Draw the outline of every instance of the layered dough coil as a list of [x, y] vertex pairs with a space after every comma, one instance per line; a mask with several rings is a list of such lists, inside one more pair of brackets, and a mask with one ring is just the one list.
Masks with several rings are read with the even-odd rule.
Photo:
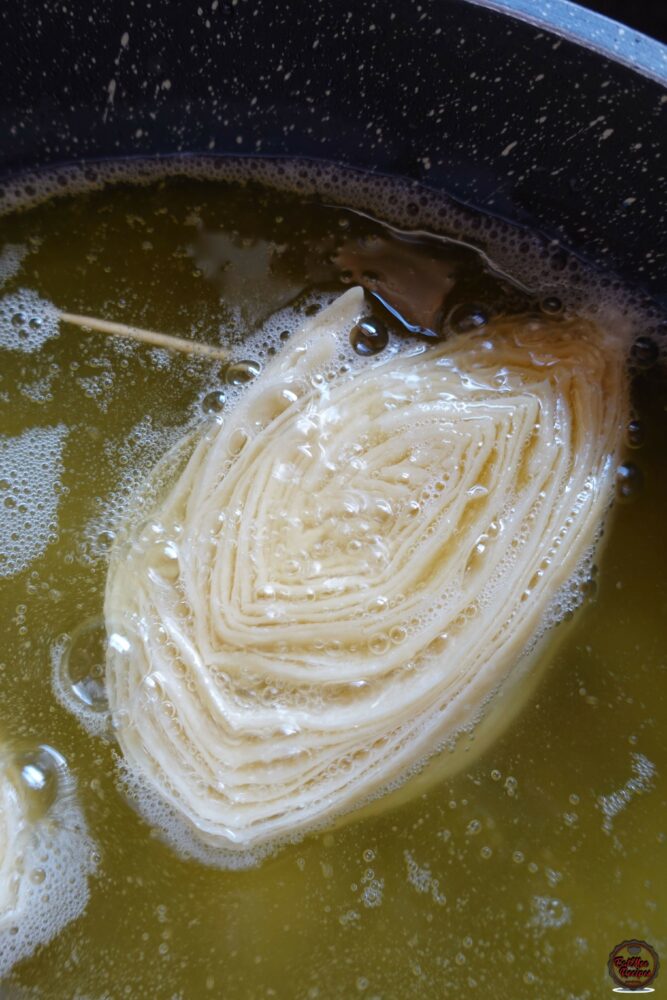
[[434, 347], [414, 347], [345, 365], [350, 331], [364, 310], [363, 292], [355, 287], [311, 321], [289, 341], [222, 423], [206, 426], [176, 481], [112, 554], [105, 608], [110, 636], [106, 683], [119, 740], [127, 760], [208, 845], [235, 850], [266, 844], [326, 821], [333, 814], [351, 809], [401, 777], [470, 720], [515, 666], [544, 623], [554, 598], [594, 544], [610, 500], [626, 406], [624, 363], [620, 347], [584, 320], [502, 322]]
[[0, 757], [0, 931], [11, 922], [13, 916], [19, 909], [19, 895], [21, 887], [21, 875], [24, 869], [24, 857], [29, 838], [26, 810], [16, 785], [9, 775], [6, 761]]
[[96, 865], [93, 844], [88, 835], [82, 810], [76, 798], [74, 784], [62, 757], [49, 747], [41, 747], [29, 757], [15, 755], [4, 744], [0, 744], [0, 979], [17, 962], [54, 937], [69, 922], [79, 916], [85, 907], [89, 895], [88, 880]]

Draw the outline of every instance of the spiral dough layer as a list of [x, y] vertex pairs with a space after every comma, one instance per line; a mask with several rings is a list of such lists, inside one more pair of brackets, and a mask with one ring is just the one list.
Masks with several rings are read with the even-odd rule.
[[[435, 347], [416, 346], [350, 362], [348, 334], [364, 310], [363, 292], [355, 287], [308, 323], [289, 342], [223, 421], [204, 428], [187, 462], [148, 518], [132, 525], [111, 556], [105, 610], [110, 637], [106, 688], [124, 757], [209, 846], [237, 850], [265, 845], [349, 810], [408, 771], [469, 720], [514, 667], [542, 626], [551, 601], [596, 541], [610, 498], [626, 406], [623, 351], [586, 320], [502, 322]], [[182, 448], [167, 460], [176, 467]]]
[[42, 747], [24, 761], [9, 751], [4, 742], [0, 742], [0, 980], [15, 963], [31, 953], [40, 945], [54, 938], [65, 925], [80, 915], [86, 905], [89, 895], [88, 879], [95, 869], [94, 846], [88, 835], [82, 810], [76, 798], [74, 783], [66, 768], [64, 760], [52, 748]]

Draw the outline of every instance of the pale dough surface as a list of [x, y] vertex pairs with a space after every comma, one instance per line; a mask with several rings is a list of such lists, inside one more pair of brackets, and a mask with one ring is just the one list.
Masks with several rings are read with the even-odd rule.
[[133, 526], [112, 554], [104, 607], [110, 636], [106, 686], [123, 755], [209, 845], [235, 849], [254, 847], [307, 828], [356, 805], [402, 775], [468, 720], [510, 672], [540, 629], [552, 601], [594, 544], [610, 501], [626, 413], [624, 360], [620, 346], [584, 320], [500, 322], [442, 344], [364, 359], [350, 371], [345, 363], [350, 330], [364, 312], [363, 291], [354, 287], [297, 332], [222, 422], [203, 430], [184, 469], [148, 517]]

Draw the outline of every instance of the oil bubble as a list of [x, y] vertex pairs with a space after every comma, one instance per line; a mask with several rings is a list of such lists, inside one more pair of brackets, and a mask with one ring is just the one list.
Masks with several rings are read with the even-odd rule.
[[632, 462], [626, 462], [619, 465], [616, 474], [616, 490], [617, 498], [622, 502], [629, 502], [635, 499], [641, 491], [643, 484], [643, 475], [640, 469]]
[[639, 366], [643, 368], [647, 368], [653, 366], [657, 361], [659, 357], [659, 349], [657, 344], [651, 337], [645, 336], [640, 336], [635, 341], [631, 350], [631, 355], [634, 362]]
[[79, 704], [95, 712], [104, 712], [108, 708], [104, 680], [107, 643], [107, 636], [103, 619], [96, 617], [85, 622], [74, 630], [64, 648], [61, 659], [61, 680], [65, 688], [70, 691]]
[[115, 534], [112, 530], [104, 529], [99, 532], [95, 539], [95, 543], [96, 549], [100, 552], [107, 552], [111, 547], [115, 538]]
[[374, 655], [382, 655], [386, 653], [390, 645], [389, 640], [384, 633], [378, 633], [371, 637], [368, 644], [371, 651]]
[[252, 360], [242, 360], [244, 361], [234, 362], [228, 366], [225, 373], [225, 379], [228, 384], [237, 386], [246, 384], [256, 378], [261, 373], [261, 366], [259, 362]]
[[48, 812], [57, 798], [60, 782], [60, 777], [66, 770], [66, 763], [62, 755], [50, 746], [43, 744], [34, 749], [19, 754], [16, 759], [16, 767], [31, 820], [38, 820]]
[[556, 296], [552, 295], [543, 298], [540, 302], [540, 307], [541, 311], [549, 315], [557, 315], [563, 312], [563, 303], [561, 299]]
[[516, 796], [518, 786], [518, 782], [516, 778], [512, 776], [508, 776], [505, 781], [504, 786], [506, 790], [508, 796], [512, 797]]
[[452, 331], [456, 333], [466, 333], [481, 329], [488, 323], [490, 318], [488, 310], [484, 306], [474, 303], [462, 303], [454, 307], [449, 316], [447, 322]]
[[641, 421], [637, 419], [633, 419], [629, 421], [626, 430], [626, 437], [628, 445], [633, 448], [639, 448], [645, 443], [645, 434], [644, 427]]
[[369, 356], [379, 353], [386, 348], [389, 340], [388, 332], [384, 323], [372, 316], [366, 316], [361, 319], [358, 324], [354, 326], [350, 333], [350, 342], [354, 350], [360, 355]]
[[215, 390], [208, 393], [201, 401], [201, 409], [206, 415], [220, 413], [224, 407], [226, 399], [224, 392], [220, 390]]

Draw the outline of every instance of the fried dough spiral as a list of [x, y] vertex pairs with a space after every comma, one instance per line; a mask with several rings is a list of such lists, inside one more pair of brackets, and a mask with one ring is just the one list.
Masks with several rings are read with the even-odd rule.
[[364, 310], [362, 290], [353, 288], [300, 329], [221, 423], [205, 426], [184, 468], [147, 519], [131, 526], [112, 554], [104, 607], [110, 635], [106, 688], [125, 760], [188, 822], [202, 843], [233, 851], [272, 843], [351, 809], [402, 775], [468, 721], [510, 672], [540, 629], [551, 601], [595, 542], [610, 499], [626, 407], [623, 351], [586, 320], [497, 322], [478, 334], [349, 363], [349, 333]]
[[88, 835], [82, 810], [76, 798], [74, 782], [67, 769], [63, 758], [53, 748], [41, 746], [29, 754], [16, 755], [2, 741], [0, 745], [0, 979], [4, 976], [15, 962], [32, 953], [38, 946], [55, 937], [60, 930], [84, 910], [89, 896], [88, 880], [96, 866], [93, 842]]

